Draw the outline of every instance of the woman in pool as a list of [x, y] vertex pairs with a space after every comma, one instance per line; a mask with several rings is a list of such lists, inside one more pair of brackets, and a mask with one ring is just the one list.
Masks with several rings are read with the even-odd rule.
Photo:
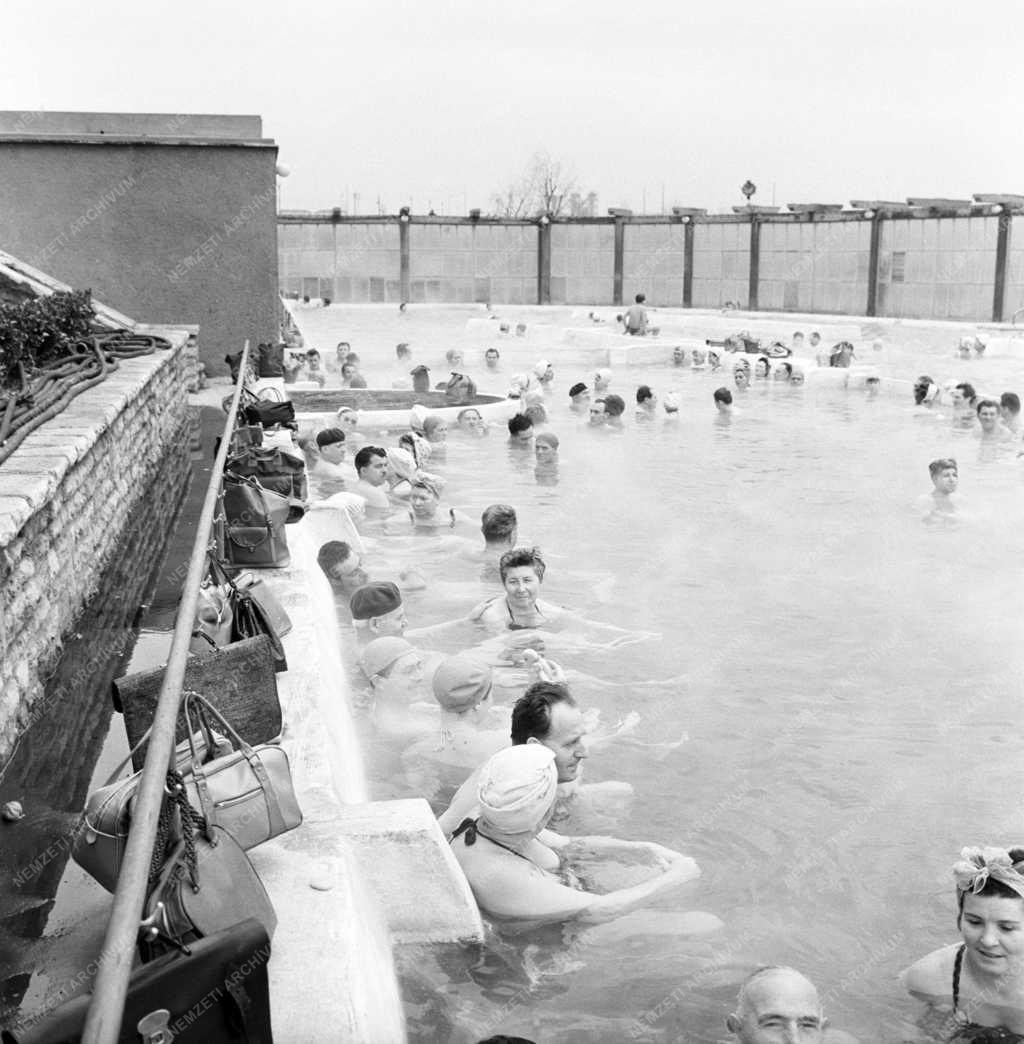
[[419, 478], [410, 485], [408, 520], [417, 531], [434, 531], [440, 529], [454, 529], [458, 523], [464, 523], [475, 530], [477, 528], [469, 517], [453, 509], [449, 509], [445, 512], [439, 510], [440, 504], [441, 485], [434, 477], [421, 473]]
[[953, 866], [959, 910], [957, 922], [963, 942], [938, 949], [905, 970], [901, 977], [908, 991], [937, 1010], [950, 1012], [948, 1027], [953, 1033], [943, 1040], [1024, 1044], [1024, 848], [963, 848], [960, 860]]
[[489, 599], [472, 610], [468, 619], [488, 624], [504, 626], [513, 631], [542, 626], [566, 615], [570, 610], [541, 600], [539, 594], [546, 567], [539, 548], [517, 547], [503, 554], [499, 562], [499, 571], [506, 595]]
[[447, 441], [448, 433], [448, 423], [444, 418], [437, 414], [429, 414], [423, 421], [423, 434], [427, 441], [436, 446]]
[[358, 441], [362, 441], [362, 437], [357, 431], [359, 416], [358, 411], [351, 407], [343, 406], [337, 411], [336, 416], [337, 426], [345, 432], [347, 442]]
[[[491, 757], [482, 768], [478, 783], [479, 814], [476, 819], [465, 819], [453, 833], [451, 846], [482, 911], [497, 919], [553, 923], [571, 919], [585, 923], [606, 922], [639, 907], [661, 893], [701, 874], [693, 859], [654, 843], [622, 841], [603, 837], [569, 838], [544, 830], [555, 806], [557, 778], [554, 752], [539, 743], [529, 742], [506, 748]], [[569, 856], [617, 853], [639, 855], [657, 870], [646, 882], [600, 895], [582, 890], [568, 863]]]
[[477, 437], [488, 434], [488, 427], [477, 408], [468, 407], [463, 409], [458, 413], [456, 425], [458, 431]]
[[789, 382], [793, 373], [793, 368], [792, 364], [786, 361], [782, 361], [777, 364], [774, 370], [772, 377], [773, 381], [778, 382]]

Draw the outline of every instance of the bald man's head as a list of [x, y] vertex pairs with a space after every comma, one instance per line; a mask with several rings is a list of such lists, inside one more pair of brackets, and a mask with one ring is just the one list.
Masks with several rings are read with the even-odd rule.
[[792, 968], [775, 966], [759, 969], [747, 978], [740, 988], [736, 1012], [728, 1016], [725, 1024], [741, 1044], [773, 1044], [780, 1041], [798, 1041], [802, 1044], [819, 1044], [823, 1041], [827, 1021], [823, 1016], [817, 990], [807, 978]]

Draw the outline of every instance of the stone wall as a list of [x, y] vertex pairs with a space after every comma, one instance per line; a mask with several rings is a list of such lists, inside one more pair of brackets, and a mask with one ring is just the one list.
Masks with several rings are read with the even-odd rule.
[[163, 331], [174, 347], [137, 359], [121, 360], [118, 371], [101, 384], [83, 393], [61, 414], [29, 436], [0, 468], [0, 765], [7, 761], [19, 734], [40, 712], [45, 682], [57, 661], [62, 640], [96, 591], [105, 568], [122, 549], [123, 533], [132, 508], [152, 483], [170, 446], [181, 438], [187, 410], [186, 380], [196, 365], [187, 330]]

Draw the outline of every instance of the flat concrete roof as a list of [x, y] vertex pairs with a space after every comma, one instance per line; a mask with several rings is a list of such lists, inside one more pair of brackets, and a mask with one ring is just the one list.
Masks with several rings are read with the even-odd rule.
[[257, 115], [63, 112], [40, 111], [0, 111], [0, 135], [9, 135], [21, 138], [37, 136], [44, 139], [79, 138], [90, 136], [109, 136], [113, 138], [156, 139], [221, 139], [262, 141], [262, 118]]

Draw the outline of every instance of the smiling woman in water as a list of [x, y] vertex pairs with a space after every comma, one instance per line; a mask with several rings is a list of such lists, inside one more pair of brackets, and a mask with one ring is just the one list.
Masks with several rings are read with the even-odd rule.
[[937, 1010], [949, 1012], [950, 1041], [1024, 1042], [1024, 848], [963, 848], [960, 860], [954, 865], [959, 911], [957, 922], [963, 941], [932, 952], [905, 970], [902, 977], [907, 990]]

